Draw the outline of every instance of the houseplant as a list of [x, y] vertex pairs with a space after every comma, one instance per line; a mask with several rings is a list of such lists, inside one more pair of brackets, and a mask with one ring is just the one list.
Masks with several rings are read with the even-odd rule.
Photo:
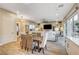
[[78, 30], [75, 32], [79, 33], [79, 23], [78, 21], [75, 25], [77, 26]]

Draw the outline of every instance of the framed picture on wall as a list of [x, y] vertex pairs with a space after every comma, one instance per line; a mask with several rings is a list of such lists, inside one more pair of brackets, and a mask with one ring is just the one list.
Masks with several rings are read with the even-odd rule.
[[17, 35], [19, 35], [19, 25], [20, 24], [16, 23], [16, 27]]

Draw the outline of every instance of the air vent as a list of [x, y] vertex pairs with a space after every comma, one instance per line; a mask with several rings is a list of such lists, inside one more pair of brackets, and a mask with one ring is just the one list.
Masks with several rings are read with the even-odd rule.
[[60, 8], [64, 6], [64, 4], [60, 4], [59, 6], [58, 4], [58, 8]]
[[48, 21], [43, 21], [43, 23], [48, 23]]
[[44, 20], [41, 22], [45, 23], [49, 23], [48, 22], [45, 18], [41, 20]]

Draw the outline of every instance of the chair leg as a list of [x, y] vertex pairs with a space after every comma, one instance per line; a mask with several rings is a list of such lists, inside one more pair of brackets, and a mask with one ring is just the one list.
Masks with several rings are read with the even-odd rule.
[[46, 50], [47, 49], [47, 45], [45, 45]]
[[32, 50], [32, 54], [34, 50], [35, 51], [36, 51], [36, 47], [35, 46]]
[[40, 52], [42, 48], [40, 48], [39, 47], [38, 52]]
[[23, 46], [21, 46], [21, 49], [23, 49]]
[[25, 49], [26, 51], [26, 46]]
[[44, 55], [44, 48], [42, 48], [43, 53]]
[[32, 53], [33, 55], [33, 50], [35, 49], [32, 49]]
[[44, 48], [39, 48], [38, 52], [42, 51], [44, 55]]

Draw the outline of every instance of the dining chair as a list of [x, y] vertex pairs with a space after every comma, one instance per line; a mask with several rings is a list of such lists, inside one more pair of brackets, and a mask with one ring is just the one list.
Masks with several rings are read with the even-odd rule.
[[47, 40], [45, 39], [44, 38], [39, 46], [39, 48], [38, 52], [42, 51], [44, 55], [45, 51], [44, 53], [46, 47], [47, 50], [47, 44], [46, 46]]
[[33, 40], [32, 51], [33, 54], [33, 51], [38, 51], [39, 47], [39, 43], [40, 44], [42, 39], [39, 33], [39, 35], [35, 34], [37, 35], [31, 35], [33, 36]]
[[46, 47], [47, 50], [47, 45], [46, 45], [48, 37], [48, 33], [46, 31], [42, 33], [42, 41], [40, 45], [39, 44], [39, 48], [38, 52], [42, 51], [44, 55], [45, 51], [44, 53]]
[[27, 48], [26, 46], [27, 50], [27, 51], [31, 51], [32, 49], [32, 44], [33, 40], [32, 39], [32, 35], [28, 34], [27, 36], [26, 34], [27, 44]]
[[27, 43], [26, 39], [26, 35], [22, 34], [21, 35], [21, 39], [20, 43], [21, 49], [25, 49], [26, 51], [26, 43]]
[[27, 48], [27, 51], [32, 50], [32, 36], [28, 34], [27, 35], [21, 34], [21, 41], [20, 42], [21, 48], [26, 50]]

